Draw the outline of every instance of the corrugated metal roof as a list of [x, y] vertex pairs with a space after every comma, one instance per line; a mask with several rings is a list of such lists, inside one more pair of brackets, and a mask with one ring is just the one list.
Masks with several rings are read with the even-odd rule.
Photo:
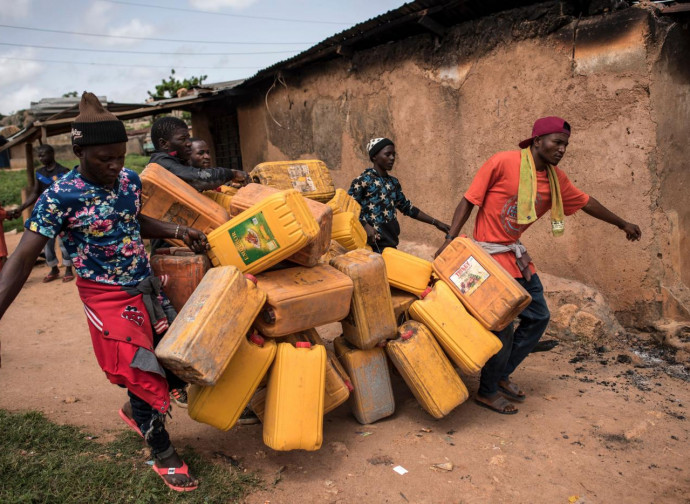
[[[538, 2], [527, 0], [418, 0], [404, 4], [400, 7], [365, 21], [330, 37], [297, 55], [266, 68], [246, 80], [240, 87], [244, 87], [266, 78], [273, 77], [278, 71], [293, 69], [320, 60], [332, 59], [338, 55], [371, 47], [423, 33], [429, 33], [429, 25], [447, 28], [461, 22], [479, 18], [494, 13], [535, 4], [552, 2]], [[430, 19], [426, 27], [422, 23]], [[426, 17], [424, 21], [419, 21]]]

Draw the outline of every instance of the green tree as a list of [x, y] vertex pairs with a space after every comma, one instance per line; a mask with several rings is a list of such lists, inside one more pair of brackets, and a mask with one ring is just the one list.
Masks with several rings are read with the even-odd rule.
[[76, 91], [70, 91], [72, 92], [67, 92], [62, 95], [62, 97], [68, 98], [71, 97], [78, 97], [78, 92]]
[[163, 79], [160, 84], [155, 86], [155, 94], [148, 90], [147, 92], [150, 97], [157, 99], [172, 98], [177, 96], [177, 91], [182, 88], [190, 88], [196, 86], [200, 86], [207, 77], [207, 75], [202, 75], [198, 77], [194, 77], [186, 78], [180, 81], [176, 78], [174, 69], [171, 69], [171, 74], [167, 80]]

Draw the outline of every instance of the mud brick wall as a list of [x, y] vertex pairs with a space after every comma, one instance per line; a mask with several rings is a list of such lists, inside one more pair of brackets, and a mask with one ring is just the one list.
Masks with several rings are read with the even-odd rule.
[[[573, 182], [618, 214], [642, 227], [642, 242], [629, 244], [622, 232], [581, 212], [567, 219], [565, 237], [554, 239], [549, 232], [548, 214], [522, 237], [540, 270], [583, 282], [601, 291], [624, 324], [644, 324], [663, 316], [688, 318], [690, 274], [689, 134], [690, 128], [690, 37], [688, 25], [657, 17], [652, 10], [635, 7], [609, 14], [578, 19], [564, 15], [554, 3], [538, 16], [527, 10], [517, 10], [454, 26], [442, 39], [427, 34], [357, 52], [353, 56], [315, 64], [284, 74], [282, 82], [259, 84], [237, 110], [245, 170], [262, 161], [315, 158], [323, 159], [332, 171], [337, 186], [345, 188], [369, 163], [363, 147], [371, 136], [387, 136], [394, 139], [399, 157], [393, 172], [414, 204], [436, 217], [450, 222], [455, 207], [480, 165], [495, 152], [517, 148], [517, 142], [530, 135], [532, 122], [542, 115], [562, 115], [574, 128], [568, 152], [561, 165]], [[441, 245], [444, 236], [431, 227], [401, 216], [402, 240]], [[462, 231], [471, 233], [472, 221]]]

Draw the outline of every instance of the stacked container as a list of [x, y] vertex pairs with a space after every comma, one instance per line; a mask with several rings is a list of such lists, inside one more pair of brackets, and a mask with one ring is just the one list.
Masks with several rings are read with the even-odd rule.
[[[201, 194], [192, 187], [163, 167], [155, 163], [149, 163], [141, 174], [142, 188], [141, 198], [142, 202], [141, 213], [145, 216], [160, 220], [198, 229], [208, 235], [213, 230], [221, 226], [229, 220], [229, 215], [224, 208]], [[185, 246], [182, 240], [167, 239], [172, 243], [178, 246]]]
[[[287, 260], [309, 267], [316, 265], [323, 254], [327, 252], [331, 240], [332, 222], [332, 211], [329, 206], [310, 199], [305, 199], [306, 204], [317, 223], [319, 230], [316, 236], [308, 242], [306, 246], [287, 258]], [[281, 191], [268, 186], [252, 183], [238, 190], [232, 200], [229, 211], [232, 216], [237, 215], [270, 196]]]
[[298, 251], [317, 235], [319, 228], [304, 199], [297, 191], [288, 190], [273, 195], [244, 211], [208, 235], [210, 247], [208, 254], [214, 266], [235, 266], [245, 273], [256, 273], [269, 268]]
[[282, 190], [289, 189], [294, 189], [300, 192], [303, 196], [325, 203], [334, 197], [335, 190], [331, 176], [325, 164], [319, 160], [296, 160], [292, 161], [264, 162], [258, 165], [252, 170], [250, 174], [255, 182]]
[[267, 295], [257, 288], [253, 280], [244, 277], [237, 268], [229, 266], [210, 269], [171, 325], [155, 350], [156, 355], [163, 365], [185, 381], [202, 385], [215, 385], [246, 335], [264, 303]]
[[334, 215], [343, 212], [351, 212], [358, 220], [361, 212], [361, 208], [360, 204], [343, 189], [339, 188], [335, 192], [335, 196], [327, 203], [329, 207], [331, 207]]
[[383, 258], [386, 266], [387, 277], [390, 285], [397, 288], [414, 294], [418, 296], [422, 294], [428, 287], [432, 271], [432, 265], [430, 262], [410, 254], [405, 253], [393, 248], [385, 248], [382, 253]]
[[499, 331], [506, 327], [531, 301], [531, 297], [523, 287], [496, 262], [482, 247], [468, 238], [458, 237], [451, 242], [433, 262], [433, 269], [449, 286], [471, 314], [486, 328], [493, 331]]
[[320, 345], [313, 346], [308, 342], [297, 342], [294, 347], [291, 343], [279, 343], [277, 352], [266, 390], [266, 397], [263, 427], [263, 439], [265, 444], [275, 450], [282, 451], [300, 449], [311, 451], [319, 449], [322, 443], [326, 363], [326, 348]]
[[168, 279], [164, 291], [176, 311], [179, 312], [197, 287], [210, 267], [210, 260], [204, 255], [196, 254], [186, 247], [158, 248], [149, 261], [155, 276], [167, 275]]
[[367, 241], [366, 232], [359, 220], [352, 212], [341, 212], [333, 216], [332, 233], [331, 238], [339, 243], [349, 250], [353, 250], [366, 247]]

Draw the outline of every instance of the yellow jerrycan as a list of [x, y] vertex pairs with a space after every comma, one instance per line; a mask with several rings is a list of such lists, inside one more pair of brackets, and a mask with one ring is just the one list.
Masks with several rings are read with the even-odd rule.
[[[141, 213], [148, 217], [198, 229], [208, 235], [213, 230], [229, 220], [229, 215], [223, 207], [214, 202], [210, 202], [208, 198], [161, 166], [155, 163], [149, 163], [141, 174], [142, 187], [141, 202]], [[165, 239], [177, 246], [185, 246], [183, 240]]]
[[322, 442], [326, 364], [326, 348], [320, 344], [312, 346], [309, 342], [301, 341], [294, 346], [289, 343], [279, 343], [273, 366], [271, 370], [267, 386], [265, 410], [263, 424], [263, 441], [269, 447], [278, 451], [285, 451], [299, 449], [310, 451], [318, 450], [321, 446]]
[[276, 345], [274, 340], [266, 340], [255, 332], [241, 340], [240, 344], [220, 378], [214, 386], [191, 385], [189, 389], [189, 404], [188, 408], [189, 416], [196, 421], [205, 423], [222, 430], [226, 431], [233, 427], [249, 402], [274, 359], [276, 351]]
[[383, 250], [382, 254], [386, 267], [387, 277], [390, 285], [397, 288], [414, 294], [418, 296], [422, 294], [428, 286], [431, 278], [432, 268], [431, 262], [406, 253], [393, 248], [388, 247]]
[[229, 215], [231, 215], [231, 206], [232, 196], [228, 194], [221, 192], [217, 190], [207, 190], [202, 192], [203, 195], [212, 200], [224, 208]]
[[[332, 227], [332, 211], [329, 206], [307, 198], [305, 202], [317, 223], [319, 230], [315, 238], [311, 239], [305, 246], [286, 259], [301, 265], [311, 267], [318, 263], [320, 256], [327, 252], [330, 243]], [[251, 183], [238, 190], [232, 201], [229, 212], [231, 216], [237, 215], [281, 190], [255, 183]]]
[[253, 280], [245, 277], [237, 268], [230, 266], [210, 268], [175, 319], [155, 350], [156, 355], [163, 365], [185, 381], [202, 385], [215, 385], [250, 328], [266, 299], [266, 294], [257, 288]]
[[529, 305], [531, 298], [525, 289], [510, 275], [478, 244], [466, 237], [458, 237], [452, 241], [434, 261], [432, 266], [437, 275], [446, 282], [472, 315], [486, 328], [493, 331], [500, 331], [513, 321], [517, 315]]
[[387, 354], [409, 388], [424, 410], [437, 419], [444, 417], [468, 398], [469, 394], [467, 389], [443, 351], [429, 330], [421, 323], [414, 321], [407, 321], [400, 326], [398, 332], [398, 338], [387, 342], [385, 349]]
[[[333, 353], [327, 350], [324, 408], [324, 414], [328, 413], [343, 403], [348, 399], [353, 388], [350, 378]], [[314, 345], [320, 345], [325, 346], [323, 341], [316, 330], [314, 328], [291, 335], [286, 338], [286, 341], [295, 344], [299, 341], [307, 341]]]
[[163, 290], [177, 312], [179, 312], [197, 287], [211, 266], [208, 257], [202, 254], [196, 254], [188, 248], [175, 247], [157, 249], [150, 259], [150, 266], [155, 276], [167, 276], [167, 282]]
[[334, 185], [329, 171], [324, 162], [319, 160], [294, 160], [290, 161], [266, 162], [258, 165], [249, 173], [255, 182], [282, 190], [289, 189], [294, 189], [298, 191], [305, 197], [325, 203], [332, 199], [335, 193]]
[[352, 212], [341, 212], [333, 216], [333, 220], [331, 238], [339, 243], [349, 250], [353, 250], [366, 247], [367, 241], [366, 231], [359, 220]]
[[358, 348], [365, 349], [372, 348], [382, 341], [394, 337], [397, 329], [391, 298], [390, 289], [386, 275], [384, 262], [380, 255], [363, 249], [358, 249], [332, 259], [330, 264], [351, 278], [354, 284], [350, 312], [347, 318], [341, 322], [345, 338]]
[[464, 372], [468, 374], [478, 373], [487, 361], [502, 348], [502, 344], [498, 338], [470, 315], [445, 282], [439, 280], [429, 292], [410, 306], [409, 313], [413, 319], [426, 325], [432, 332], [449, 356], [460, 368]]
[[328, 265], [321, 264], [311, 268], [301, 266], [265, 272], [257, 275], [257, 286], [267, 294], [267, 301], [254, 325], [264, 335], [270, 337], [283, 336], [341, 320], [349, 314], [353, 288], [353, 282], [347, 275]]
[[207, 236], [210, 247], [208, 254], [214, 266], [235, 266], [245, 273], [257, 273], [265, 270], [293, 254], [306, 245], [308, 241], [314, 238], [318, 232], [318, 226], [307, 206], [304, 198], [294, 190], [288, 190], [273, 195], [236, 216]]
[[353, 389], [351, 393], [349, 403], [353, 414], [360, 424], [369, 424], [393, 414], [395, 409], [395, 405], [390, 378], [390, 374], [385, 352], [383, 348], [378, 347], [368, 350], [362, 350], [355, 348], [341, 336], [334, 340], [334, 346], [335, 354], [350, 378]]
[[343, 189], [339, 188], [335, 192], [335, 196], [327, 203], [329, 207], [331, 207], [334, 215], [343, 212], [349, 212], [353, 213], [356, 219], [359, 219], [361, 211], [361, 205]]

